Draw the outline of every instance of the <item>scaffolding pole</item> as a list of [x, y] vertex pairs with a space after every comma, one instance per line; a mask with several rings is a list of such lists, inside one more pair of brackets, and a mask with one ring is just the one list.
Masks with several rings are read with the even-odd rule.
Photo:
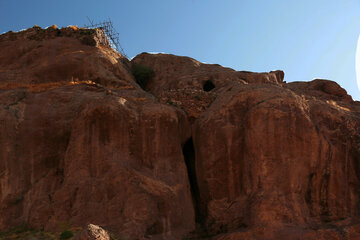
[[121, 45], [119, 39], [119, 34], [113, 26], [113, 24], [109, 17], [107, 21], [101, 21], [103, 22], [96, 23], [88, 17], [87, 18], [90, 24], [83, 27], [91, 29], [99, 28], [103, 30], [105, 32], [104, 33], [108, 39], [111, 47], [115, 50], [119, 52], [124, 56], [127, 58], [128, 58], [124, 51], [124, 50]]

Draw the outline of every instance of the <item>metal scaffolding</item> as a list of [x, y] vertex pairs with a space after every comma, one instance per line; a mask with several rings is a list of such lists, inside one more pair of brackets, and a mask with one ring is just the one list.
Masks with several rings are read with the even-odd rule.
[[113, 26], [113, 24], [110, 18], [106, 21], [95, 23], [88, 17], [87, 18], [90, 24], [83, 27], [88, 28], [89, 28], [93, 29], [98, 28], [102, 29], [104, 32], [109, 41], [110, 45], [113, 49], [117, 51], [127, 58], [128, 58], [123, 49], [120, 43], [119, 38], [119, 34]]

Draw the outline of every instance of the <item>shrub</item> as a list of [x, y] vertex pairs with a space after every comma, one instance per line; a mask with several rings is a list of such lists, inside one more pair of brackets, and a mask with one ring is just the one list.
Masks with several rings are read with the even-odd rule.
[[131, 70], [134, 77], [137, 83], [144, 89], [145, 89], [146, 85], [150, 79], [154, 76], [154, 72], [151, 68], [144, 65], [135, 63], [134, 65], [133, 63]]
[[73, 237], [73, 233], [71, 231], [67, 230], [66, 230], [62, 232], [59, 239], [62, 240], [68, 239], [72, 237]]

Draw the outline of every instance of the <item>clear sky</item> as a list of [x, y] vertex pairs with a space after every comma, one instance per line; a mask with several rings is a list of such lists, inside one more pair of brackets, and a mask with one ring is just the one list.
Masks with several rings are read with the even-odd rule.
[[355, 64], [356, 46], [360, 31], [360, 0], [130, 0], [126, 1], [114, 0], [61, 0], [57, 1], [47, 0], [0, 0], [0, 33], [11, 30], [15, 31], [37, 25], [45, 27], [55, 24], [59, 26], [77, 25], [81, 26], [87, 23], [87, 15], [96, 22], [110, 18], [120, 34], [120, 42], [128, 56], [132, 57], [142, 52], [162, 52], [192, 57], [205, 63], [216, 63], [239, 70], [256, 71], [260, 72], [280, 69], [285, 71], [285, 81], [307, 81], [317, 78], [330, 79], [339, 83], [355, 100], [360, 100], [360, 93], [356, 83]]

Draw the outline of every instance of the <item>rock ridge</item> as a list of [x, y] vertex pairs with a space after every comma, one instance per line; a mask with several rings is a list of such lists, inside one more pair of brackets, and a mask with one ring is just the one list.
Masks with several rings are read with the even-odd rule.
[[58, 28], [55, 24], [45, 29], [43, 29], [36, 25], [32, 28], [18, 32], [10, 31], [6, 33], [0, 35], [0, 41], [33, 40], [37, 40], [37, 41], [53, 39], [59, 37], [69, 37], [73, 38], [78, 39], [83, 43], [87, 45], [94, 46], [106, 46], [110, 47], [109, 42], [104, 32], [101, 28], [90, 29], [86, 28], [80, 28], [76, 26], [70, 26], [63, 28]]

